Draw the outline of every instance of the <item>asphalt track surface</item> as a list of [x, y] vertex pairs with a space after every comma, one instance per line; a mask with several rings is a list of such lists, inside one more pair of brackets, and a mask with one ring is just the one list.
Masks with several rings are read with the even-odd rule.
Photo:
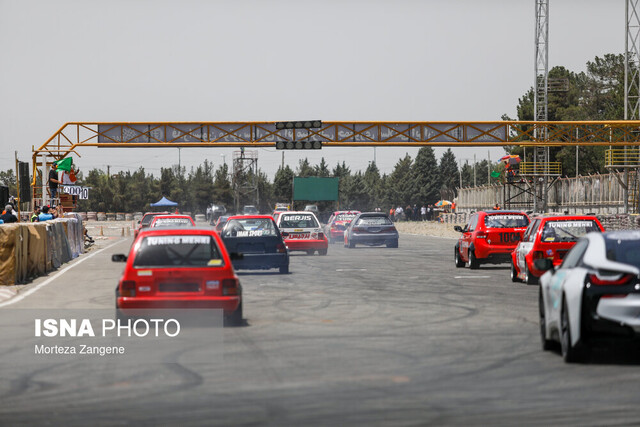
[[[327, 256], [293, 255], [290, 275], [273, 272], [240, 273], [244, 291], [245, 326], [224, 329], [224, 361], [217, 363], [184, 364], [176, 363], [123, 366], [112, 363], [98, 369], [91, 363], [63, 363], [44, 369], [13, 366], [4, 361], [0, 383], [0, 425], [324, 425], [637, 425], [640, 413], [640, 367], [634, 358], [608, 351], [584, 365], [565, 365], [558, 353], [541, 351], [539, 339], [537, 305], [538, 286], [511, 283], [507, 265], [483, 267], [479, 270], [455, 269], [453, 262], [453, 239], [401, 235], [400, 249], [331, 246]], [[109, 248], [92, 256], [10, 307], [15, 308], [112, 308], [113, 291], [123, 265], [111, 263], [110, 254], [127, 250], [131, 239], [114, 239]], [[33, 287], [49, 279], [52, 275], [35, 281]]]

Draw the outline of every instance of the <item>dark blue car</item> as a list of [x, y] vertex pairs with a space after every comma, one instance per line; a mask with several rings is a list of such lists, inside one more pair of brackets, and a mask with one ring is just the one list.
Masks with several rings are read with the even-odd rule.
[[268, 215], [244, 215], [229, 217], [221, 233], [222, 239], [230, 255], [234, 269], [265, 269], [278, 268], [281, 273], [289, 273], [289, 252], [284, 242], [280, 232], [272, 217]]

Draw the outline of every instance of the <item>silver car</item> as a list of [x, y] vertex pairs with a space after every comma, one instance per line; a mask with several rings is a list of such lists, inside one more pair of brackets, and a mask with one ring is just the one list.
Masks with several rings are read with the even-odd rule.
[[393, 223], [386, 214], [378, 212], [359, 213], [350, 223], [344, 234], [344, 247], [353, 248], [358, 244], [372, 246], [385, 245], [390, 248], [398, 248], [399, 235]]
[[569, 363], [579, 361], [586, 357], [591, 346], [599, 342], [606, 342], [603, 338], [637, 339], [640, 335], [640, 230], [590, 233], [580, 239], [564, 258], [562, 264], [554, 269], [551, 259], [543, 258], [535, 261], [536, 268], [547, 271], [540, 278], [539, 307], [541, 340], [544, 351], [551, 349], [555, 340], [559, 342], [564, 360]]

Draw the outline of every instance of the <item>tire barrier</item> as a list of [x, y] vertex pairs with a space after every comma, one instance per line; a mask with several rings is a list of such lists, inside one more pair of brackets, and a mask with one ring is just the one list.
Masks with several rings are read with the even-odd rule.
[[77, 214], [66, 214], [70, 217], [61, 218], [44, 222], [4, 224], [0, 226], [0, 286], [9, 286], [24, 282], [44, 274], [58, 267], [83, 253], [84, 249], [84, 243], [83, 226], [81, 216]]
[[106, 213], [106, 220], [108, 221], [112, 221], [116, 220], [116, 214], [114, 213]]
[[105, 213], [103, 212], [98, 212], [97, 215], [97, 221], [106, 221], [107, 218]]
[[195, 217], [195, 221], [199, 221], [204, 222], [206, 221], [206, 216], [202, 214], [196, 214]]
[[124, 216], [124, 220], [128, 221], [132, 221], [133, 219], [133, 214], [127, 213]]
[[95, 212], [87, 212], [87, 220], [93, 221], [97, 221], [97, 213]]

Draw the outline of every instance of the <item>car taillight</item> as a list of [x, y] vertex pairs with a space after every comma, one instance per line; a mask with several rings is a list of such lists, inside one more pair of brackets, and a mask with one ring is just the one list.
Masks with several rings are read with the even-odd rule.
[[282, 243], [278, 243], [276, 246], [277, 252], [280, 253], [285, 253], [286, 251], [286, 245], [285, 245]]
[[125, 297], [135, 297], [136, 295], [136, 282], [134, 281], [126, 280], [121, 282], [121, 289], [120, 296]]
[[323, 240], [324, 238], [324, 234], [321, 232], [319, 232], [317, 236], [317, 237], [319, 240]]
[[588, 274], [587, 278], [590, 283], [594, 285], [623, 285], [628, 283], [634, 276], [630, 274], [620, 274], [612, 276], [599, 276], [596, 274]]
[[361, 232], [365, 231], [365, 229], [361, 227], [354, 227], [353, 230], [355, 232]]
[[222, 285], [223, 295], [238, 295], [238, 287], [239, 283], [238, 279], [225, 279], [222, 281]]
[[316, 232], [312, 232], [311, 234], [311, 238], [313, 239], [317, 239], [318, 237], [318, 233]]
[[532, 254], [532, 260], [540, 259], [544, 258], [544, 252], [542, 251], [533, 251]]
[[481, 231], [476, 234], [476, 238], [485, 239], [487, 238], [487, 233]]
[[384, 229], [383, 228], [383, 232], [396, 232], [395, 227], [391, 226], [392, 227], [388, 227]]

